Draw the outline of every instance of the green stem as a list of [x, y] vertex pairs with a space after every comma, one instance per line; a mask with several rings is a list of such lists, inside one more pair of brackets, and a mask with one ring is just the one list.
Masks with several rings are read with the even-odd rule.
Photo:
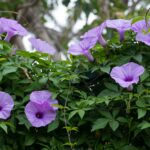
[[[66, 112], [67, 102], [68, 104], [69, 89], [68, 91], [67, 96], [65, 102], [64, 108], [63, 112], [64, 118], [65, 127], [67, 127], [68, 121], [67, 123]], [[74, 147], [73, 143], [72, 145], [71, 136], [71, 131], [69, 131], [66, 129], [67, 134], [69, 143], [70, 143], [70, 146], [71, 150], [75, 150]], [[70, 87], [71, 83], [69, 81], [69, 88], [70, 90]]]
[[149, 11], [150, 13], [150, 8], [149, 8], [146, 13], [145, 16], [146, 25], [148, 28], [148, 22], [147, 18]]

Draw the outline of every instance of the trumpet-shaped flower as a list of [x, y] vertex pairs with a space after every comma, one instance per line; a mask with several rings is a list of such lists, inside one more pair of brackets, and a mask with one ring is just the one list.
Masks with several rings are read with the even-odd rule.
[[6, 41], [9, 41], [12, 37], [16, 35], [25, 36], [28, 34], [28, 31], [16, 21], [11, 19], [4, 18], [0, 18], [0, 34], [4, 33], [8, 33], [7, 34], [5, 38]]
[[107, 45], [106, 44], [106, 42], [102, 35], [103, 30], [106, 26], [106, 22], [103, 22], [101, 25], [94, 28], [86, 32], [82, 37], [84, 39], [89, 39], [93, 42], [94, 46], [97, 42], [97, 41], [103, 46]]
[[56, 51], [53, 47], [46, 42], [41, 40], [42, 39], [30, 38], [29, 40], [33, 47], [38, 51], [43, 52], [41, 53], [46, 53], [52, 55], [54, 55]]
[[133, 23], [131, 28], [133, 31], [138, 33], [142, 31], [143, 32], [145, 32], [149, 30], [150, 26], [150, 21], [149, 19], [146, 23], [146, 20], [139, 20], [141, 21], [136, 21], [138, 22]]
[[49, 101], [50, 105], [51, 105], [52, 109], [57, 110], [57, 107], [54, 107], [53, 104], [57, 104], [59, 102], [56, 100], [52, 100], [51, 95], [51, 93], [50, 92], [46, 90], [41, 90], [43, 91], [35, 91], [30, 94], [30, 101], [40, 104], [41, 104], [46, 101]]
[[30, 102], [26, 105], [25, 109], [25, 113], [28, 119], [32, 126], [36, 127], [40, 127], [45, 126], [52, 122], [54, 119], [55, 121], [56, 115], [57, 107], [53, 105], [58, 103], [57, 100], [52, 100], [51, 95], [52, 94], [48, 91], [44, 90], [42, 91], [35, 91], [31, 93], [30, 98]]
[[124, 32], [131, 29], [131, 20], [117, 19], [115, 20], [106, 20], [106, 25], [108, 28], [112, 28], [117, 30], [119, 33], [120, 37], [120, 41], [123, 41], [124, 39]]
[[141, 32], [136, 35], [136, 39], [137, 41], [141, 41], [141, 42], [145, 43], [145, 44], [150, 46], [150, 33], [146, 34], [145, 34]]
[[146, 20], [141, 20], [133, 24], [131, 29], [135, 32], [137, 33], [136, 38], [136, 40], [144, 43], [147, 45], [150, 45], [150, 19], [147, 23]]
[[89, 52], [91, 48], [95, 46], [95, 45], [99, 40], [99, 43], [103, 46], [107, 45], [106, 44], [106, 42], [102, 36], [102, 32], [103, 30], [106, 26], [105, 22], [104, 21], [101, 25], [94, 28], [88, 31], [82, 36], [81, 35], [82, 41], [79, 42], [79, 43], [71, 45], [69, 49], [68, 53], [74, 55], [83, 55], [87, 57], [89, 61], [93, 61], [94, 59], [90, 52]]
[[89, 52], [91, 48], [95, 45], [89, 38], [86, 38], [84, 39], [78, 43], [76, 44], [71, 45], [69, 49], [68, 53], [74, 55], [85, 55], [88, 59], [89, 61], [93, 61], [94, 59], [90, 52]]
[[50, 123], [54, 120], [55, 120], [56, 116], [56, 111], [54, 111], [52, 107], [50, 105], [48, 101], [46, 101], [42, 103], [41, 104], [30, 101], [26, 106], [25, 109], [25, 111], [27, 118], [31, 124], [32, 126], [36, 127], [40, 127], [48, 125]]
[[6, 119], [10, 117], [10, 114], [13, 108], [14, 104], [12, 97], [7, 93], [3, 92], [0, 91], [0, 119]]
[[118, 84], [124, 88], [128, 88], [132, 87], [132, 84], [137, 84], [139, 81], [140, 74], [141, 76], [144, 72], [144, 67], [133, 62], [129, 62], [129, 63], [123, 65], [118, 67], [118, 66], [113, 68], [111, 72], [110, 73], [111, 78], [113, 78]]

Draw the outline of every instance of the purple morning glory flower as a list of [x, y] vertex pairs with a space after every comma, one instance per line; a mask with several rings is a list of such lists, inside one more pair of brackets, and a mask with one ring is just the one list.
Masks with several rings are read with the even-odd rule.
[[40, 127], [48, 125], [50, 123], [55, 120], [56, 116], [56, 110], [55, 112], [49, 104], [48, 101], [46, 101], [40, 104], [36, 103], [31, 101], [31, 102], [28, 103], [25, 108], [25, 113], [27, 117], [27, 118], [31, 124], [32, 126], [36, 127]]
[[6, 41], [9, 41], [12, 37], [16, 35], [25, 36], [28, 34], [28, 31], [16, 21], [11, 19], [4, 18], [0, 18], [0, 34], [4, 33], [8, 33], [7, 34], [5, 38]]
[[10, 114], [13, 108], [14, 104], [12, 97], [7, 93], [5, 92], [1, 92], [0, 90], [0, 119], [6, 119], [10, 117]]
[[54, 55], [56, 51], [53, 47], [46, 42], [41, 40], [42, 39], [30, 38], [29, 40], [33, 47], [37, 50], [43, 53], [48, 53], [46, 54]]
[[141, 20], [133, 24], [131, 29], [138, 34], [136, 36], [136, 41], [139, 41], [145, 43], [146, 45], [150, 45], [150, 22], [149, 20], [147, 24], [145, 20]]
[[90, 39], [93, 43], [94, 46], [97, 42], [98, 40], [99, 42], [102, 46], [104, 46], [106, 45], [106, 41], [105, 40], [102, 36], [103, 29], [106, 27], [106, 22], [103, 22], [101, 25], [94, 28], [86, 32], [82, 37], [84, 39]]
[[140, 32], [138, 33], [137, 33], [136, 37], [136, 41], [140, 41], [144, 43], [145, 43], [145, 44], [150, 46], [150, 33], [146, 34], [145, 34], [141, 32]]
[[58, 104], [58, 101], [56, 100], [52, 100], [51, 96], [52, 96], [50, 92], [46, 90], [41, 90], [43, 91], [35, 91], [30, 94], [30, 101], [40, 104], [41, 104], [46, 101], [49, 101], [50, 105], [52, 106], [54, 110], [57, 110], [58, 108], [53, 106], [53, 104]]
[[103, 30], [106, 26], [105, 22], [104, 21], [101, 25], [94, 28], [88, 31], [82, 36], [81, 35], [82, 41], [79, 42], [79, 43], [71, 45], [69, 49], [68, 53], [74, 55], [83, 55], [87, 57], [89, 61], [93, 61], [94, 59], [90, 52], [89, 52], [92, 47], [94, 47], [98, 40], [99, 42], [102, 46], [105, 46], [106, 44], [106, 42], [102, 36], [102, 32]]
[[133, 62], [129, 62], [129, 63], [123, 65], [118, 67], [118, 66], [113, 68], [111, 72], [110, 73], [111, 78], [113, 78], [118, 84], [124, 88], [128, 88], [130, 89], [132, 88], [132, 84], [135, 84], [133, 83], [137, 84], [139, 81], [139, 76], [143, 74], [144, 72], [144, 67]]
[[88, 51], [96, 44], [93, 44], [93, 40], [92, 42], [89, 38], [87, 38], [83, 39], [83, 40], [76, 44], [71, 45], [69, 49], [68, 53], [74, 55], [85, 55], [88, 59], [89, 61], [93, 61], [94, 59], [90, 52]]
[[132, 24], [131, 28], [134, 32], [138, 33], [142, 31], [147, 31], [148, 29], [149, 27], [150, 29], [150, 22], [149, 20], [147, 24], [146, 21], [147, 20], [141, 20], [139, 21], [138, 21], [133, 24]]
[[123, 41], [124, 39], [124, 32], [131, 29], [131, 20], [117, 19], [115, 20], [106, 20], [106, 25], [108, 28], [112, 28], [117, 30], [119, 33], [120, 37], [120, 41]]
[[48, 91], [45, 90], [41, 91], [35, 91], [31, 93], [30, 98], [30, 102], [26, 105], [25, 109], [25, 113], [28, 119], [32, 126], [36, 127], [40, 127], [45, 126], [52, 122], [54, 119], [55, 121], [56, 115], [57, 107], [53, 106], [53, 104], [58, 104], [57, 100], [52, 100], [51, 95], [52, 94]]

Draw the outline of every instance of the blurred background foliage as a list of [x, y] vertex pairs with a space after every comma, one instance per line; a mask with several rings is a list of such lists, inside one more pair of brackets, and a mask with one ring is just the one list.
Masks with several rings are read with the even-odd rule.
[[[71, 40], [78, 39], [84, 32], [93, 27], [99, 24], [105, 20], [111, 18], [111, 19], [122, 18], [130, 19], [136, 16], [140, 15], [144, 15], [149, 7], [149, 0], [0, 0], [0, 17], [7, 17], [12, 18], [17, 20], [21, 23], [32, 33], [38, 37], [48, 42], [54, 46], [59, 52], [68, 49], [68, 44]], [[22, 41], [18, 38], [13, 41], [19, 48], [24, 49]], [[50, 25], [45, 26], [46, 22], [47, 23], [53, 24], [53, 27], [49, 26]], [[62, 25], [60, 22], [61, 20], [65, 22], [65, 25]], [[76, 25], [79, 29], [74, 29]], [[94, 18], [90, 17], [94, 15]], [[56, 15], [54, 15], [54, 10], [55, 12]], [[80, 23], [82, 19], [82, 24]], [[65, 10], [65, 12], [61, 10]], [[64, 17], [63, 15], [64, 12]]]

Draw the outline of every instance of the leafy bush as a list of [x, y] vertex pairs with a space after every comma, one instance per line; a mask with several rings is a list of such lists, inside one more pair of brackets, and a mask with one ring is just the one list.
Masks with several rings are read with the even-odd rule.
[[[149, 117], [150, 103], [149, 99], [150, 97], [150, 60], [150, 47], [142, 43], [135, 41], [134, 33], [129, 31], [130, 32], [126, 32], [125, 40], [123, 42], [119, 42], [118, 37], [114, 36], [107, 44], [107, 46], [103, 47], [98, 44], [90, 50], [95, 60], [93, 62], [89, 62], [85, 56], [70, 56], [70, 60], [51, 61], [51, 57], [49, 55], [38, 52], [29, 52], [22, 50], [17, 50], [15, 54], [13, 52], [13, 46], [9, 43], [4, 41], [0, 41], [0, 90], [9, 93], [13, 98], [15, 105], [13, 110], [9, 119], [0, 121], [0, 142], [2, 150], [15, 150], [19, 149], [24, 150], [65, 150], [69, 149], [84, 150], [146, 150], [150, 149], [150, 121]], [[24, 113], [24, 108], [29, 101], [29, 95], [34, 91], [38, 91], [40, 90], [49, 90], [52, 94], [52, 99], [57, 99], [59, 104], [54, 105], [58, 108], [56, 119], [46, 127], [36, 128], [31, 126]], [[145, 72], [141, 77], [139, 83], [133, 86], [133, 90], [131, 91], [121, 87], [112, 79], [109, 74], [113, 66], [118, 66], [130, 62], [130, 60], [145, 67]]]

